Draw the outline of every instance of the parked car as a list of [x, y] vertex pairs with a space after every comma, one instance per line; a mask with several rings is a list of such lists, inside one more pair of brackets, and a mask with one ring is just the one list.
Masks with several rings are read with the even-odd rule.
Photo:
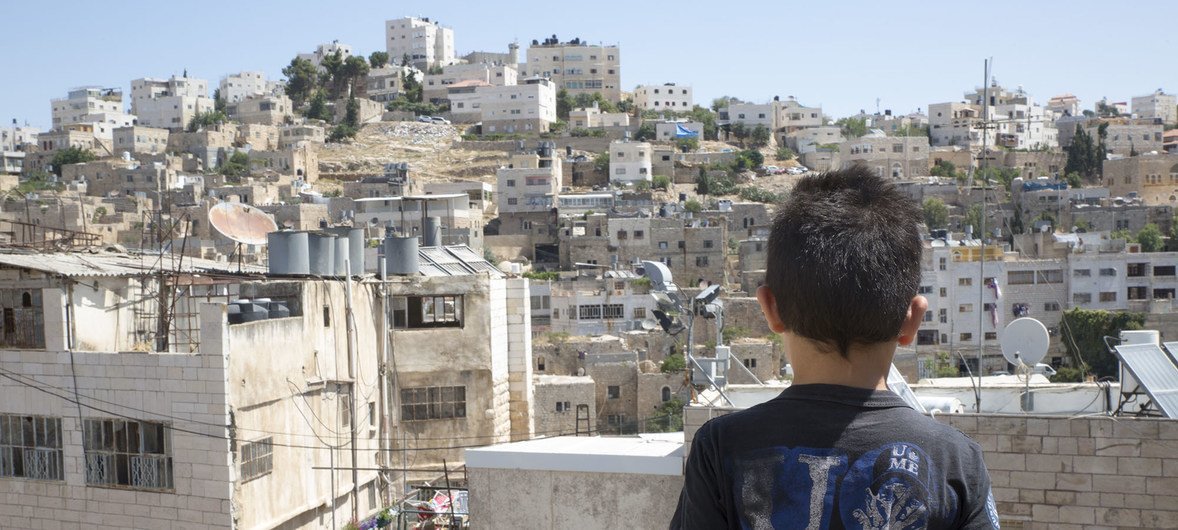
[[1040, 374], [1049, 377], [1055, 376], [1057, 372], [1053, 367], [1047, 364], [1042, 363], [1038, 363], [1033, 367], [1032, 372], [1035, 374]]
[[784, 173], [785, 169], [779, 167], [774, 165], [768, 165], [761, 168], [764, 173], [770, 175], [776, 175]]
[[448, 119], [441, 117], [439, 117], [435, 116], [430, 118], [430, 122], [437, 124], [447, 124], [447, 125], [451, 123]]
[[424, 115], [420, 116], [419, 115], [416, 119], [417, 122], [430, 123], [432, 122], [432, 117]]

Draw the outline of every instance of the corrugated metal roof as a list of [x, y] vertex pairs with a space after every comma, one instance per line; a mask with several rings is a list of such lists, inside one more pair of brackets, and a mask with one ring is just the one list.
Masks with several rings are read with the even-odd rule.
[[501, 278], [505, 275], [493, 265], [477, 255], [473, 250], [464, 245], [442, 247], [419, 247], [419, 266], [422, 274], [428, 276], [459, 276], [470, 275], [485, 272], [496, 278]]
[[[168, 255], [161, 257], [157, 255], [133, 255], [117, 253], [24, 253], [8, 251], [0, 251], [0, 268], [13, 268], [33, 270], [69, 277], [101, 277], [136, 276], [145, 274], [161, 268], [165, 270], [176, 270], [178, 265], [181, 272], [197, 273], [204, 272], [237, 272], [238, 266], [234, 263], [220, 262], [199, 258], [185, 257], [181, 259]], [[265, 268], [243, 264], [240, 271], [252, 273], [265, 273]]]

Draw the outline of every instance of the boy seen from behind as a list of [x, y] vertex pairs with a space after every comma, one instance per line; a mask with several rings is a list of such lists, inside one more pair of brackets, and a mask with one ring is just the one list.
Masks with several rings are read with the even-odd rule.
[[915, 203], [889, 183], [859, 166], [802, 179], [781, 207], [769, 236], [766, 281], [756, 294], [771, 331], [780, 334], [795, 375], [791, 386], [768, 402], [708, 422], [695, 434], [685, 472], [685, 482], [672, 528], [707, 529], [811, 529], [828, 528], [885, 529], [1000, 528], [980, 447], [958, 431], [914, 411], [885, 386], [896, 346], [912, 344], [929, 303], [918, 292], [921, 276], [920, 212]]

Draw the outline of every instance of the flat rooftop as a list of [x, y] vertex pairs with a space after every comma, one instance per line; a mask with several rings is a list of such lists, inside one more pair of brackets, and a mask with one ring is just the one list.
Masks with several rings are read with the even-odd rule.
[[680, 475], [682, 471], [684, 448], [683, 432], [669, 433], [648, 433], [632, 436], [589, 437], [567, 436], [538, 439], [466, 450], [465, 456], [467, 468], [519, 469], [523, 470], [666, 475]]

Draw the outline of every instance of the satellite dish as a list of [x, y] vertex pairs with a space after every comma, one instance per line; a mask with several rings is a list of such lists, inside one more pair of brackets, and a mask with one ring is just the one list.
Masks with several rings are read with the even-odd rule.
[[1009, 363], [1017, 366], [1021, 363], [1029, 366], [1033, 366], [1041, 361], [1045, 355], [1049, 346], [1050, 339], [1046, 327], [1038, 320], [1029, 317], [1017, 318], [1005, 327], [1000, 341], [1001, 349], [1004, 356]]
[[238, 203], [223, 202], [213, 206], [208, 212], [209, 222], [215, 229], [226, 237], [238, 243], [253, 245], [265, 245], [267, 241], [267, 234], [278, 230], [277, 225], [272, 216], [250, 205]]
[[656, 320], [652, 319], [646, 319], [641, 322], [641, 328], [648, 331], [652, 331], [659, 328], [659, 324]]

